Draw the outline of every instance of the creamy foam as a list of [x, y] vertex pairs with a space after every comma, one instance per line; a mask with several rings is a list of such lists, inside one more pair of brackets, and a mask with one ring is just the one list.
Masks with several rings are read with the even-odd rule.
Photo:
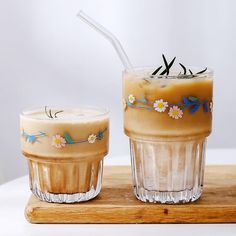
[[[107, 115], [108, 111], [104, 109], [92, 108], [65, 108], [67, 109], [61, 108], [55, 108], [51, 109], [52, 114], [53, 118], [48, 117], [46, 113], [44, 108], [40, 108], [34, 110], [22, 112], [21, 116], [24, 116], [25, 119], [31, 119], [45, 121], [61, 122], [76, 121], [83, 121], [87, 122], [91, 120], [95, 120], [100, 119], [106, 115]], [[56, 115], [54, 118], [54, 114], [59, 111], [63, 111]]]

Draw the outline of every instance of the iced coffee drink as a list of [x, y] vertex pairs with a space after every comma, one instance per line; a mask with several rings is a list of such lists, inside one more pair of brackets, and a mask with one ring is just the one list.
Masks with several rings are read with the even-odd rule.
[[107, 155], [108, 151], [109, 125], [108, 114], [106, 110], [95, 108], [51, 109], [46, 107], [42, 108], [24, 111], [20, 116], [21, 143], [22, 151], [28, 162], [30, 182], [30, 187], [35, 196], [47, 202], [70, 203], [84, 201], [94, 198], [100, 192], [101, 188], [103, 162], [103, 158]]
[[174, 69], [167, 74], [157, 74], [153, 73], [154, 69], [137, 69], [133, 71], [125, 71], [123, 75], [124, 128], [125, 133], [130, 139], [131, 156], [134, 188], [134, 192], [137, 198], [145, 202], [176, 203], [183, 203], [194, 201], [199, 198], [202, 192], [203, 183], [206, 137], [211, 133], [212, 115], [212, 92], [213, 88], [212, 73], [210, 70], [203, 70], [195, 68], [191, 68], [188, 73], [181, 73], [178, 69]]

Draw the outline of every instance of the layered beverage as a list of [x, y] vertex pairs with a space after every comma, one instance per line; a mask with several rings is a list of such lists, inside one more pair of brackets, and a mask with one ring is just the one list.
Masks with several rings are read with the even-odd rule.
[[33, 193], [40, 199], [48, 202], [69, 203], [84, 201], [94, 198], [101, 190], [103, 159], [108, 153], [109, 126], [108, 111], [97, 108], [50, 109], [46, 107], [42, 108], [24, 111], [20, 116], [21, 143], [23, 155], [28, 159], [30, 183], [30, 187]]
[[183, 203], [193, 201], [199, 198], [201, 194], [203, 185], [204, 165], [206, 138], [211, 132], [212, 116], [212, 95], [213, 87], [212, 72], [208, 70], [204, 70], [199, 73], [194, 74], [195, 68], [191, 68], [190, 74], [181, 74], [175, 69], [167, 75], [154, 75], [151, 69], [139, 69], [132, 71], [125, 71], [123, 75], [124, 128], [125, 133], [130, 139], [131, 156], [132, 164], [134, 191], [137, 198], [143, 201], [166, 203]]

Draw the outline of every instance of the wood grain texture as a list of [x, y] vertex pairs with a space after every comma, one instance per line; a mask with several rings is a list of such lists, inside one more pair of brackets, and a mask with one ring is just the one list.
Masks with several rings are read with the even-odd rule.
[[136, 199], [133, 193], [130, 167], [126, 166], [122, 166], [105, 167], [103, 181], [102, 190], [98, 197], [93, 200], [86, 202], [74, 204], [57, 204], [42, 202], [35, 197], [31, 196], [25, 210], [25, 215], [27, 220], [32, 223], [225, 223], [236, 222], [236, 165], [229, 165], [227, 166], [207, 166], [205, 174], [205, 184], [202, 196], [197, 202], [180, 205], [168, 205], [144, 203]]

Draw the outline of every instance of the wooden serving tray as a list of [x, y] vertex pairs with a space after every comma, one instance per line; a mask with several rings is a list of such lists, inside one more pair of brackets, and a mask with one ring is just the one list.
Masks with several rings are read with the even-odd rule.
[[98, 197], [93, 200], [86, 202], [74, 204], [61, 204], [47, 203], [39, 200], [35, 197], [31, 196], [25, 210], [25, 215], [27, 220], [32, 223], [123, 223], [225, 223], [236, 222], [236, 165], [230, 165], [226, 166], [206, 166], [204, 191], [201, 198], [197, 201], [193, 203], [178, 205], [169, 205], [144, 203], [136, 199], [133, 193], [130, 167], [126, 166], [119, 166], [105, 167], [104, 173], [102, 190]]

